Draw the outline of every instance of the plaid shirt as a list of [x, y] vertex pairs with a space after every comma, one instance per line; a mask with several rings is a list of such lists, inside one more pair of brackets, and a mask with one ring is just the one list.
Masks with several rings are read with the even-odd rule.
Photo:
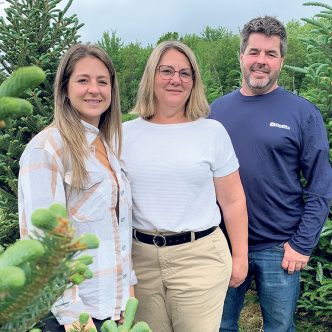
[[93, 143], [99, 133], [98, 129], [82, 121], [86, 129], [86, 137], [91, 153], [85, 165], [89, 175], [88, 181], [78, 190], [73, 190], [71, 194], [66, 196], [71, 185], [72, 171], [64, 168], [63, 144], [59, 131], [55, 128], [47, 128], [33, 138], [26, 148], [20, 160], [19, 189], [19, 220], [21, 237], [25, 237], [33, 228], [30, 222], [31, 213], [37, 208], [48, 207], [54, 202], [59, 202], [66, 206], [71, 221], [76, 231], [77, 236], [84, 233], [93, 233], [97, 235], [100, 241], [99, 249], [85, 251], [95, 259], [90, 267], [94, 274], [93, 278], [84, 282], [79, 286], [74, 286], [67, 290], [51, 309], [53, 313], [61, 325], [70, 323], [77, 319], [81, 312], [88, 312], [92, 317], [100, 320], [108, 318], [119, 319], [120, 312], [125, 309], [125, 305], [129, 296], [129, 286], [137, 282], [135, 274], [132, 269], [131, 258], [132, 211], [130, 187], [126, 177], [117, 159], [109, 148], [105, 145], [109, 162], [117, 178], [119, 186], [119, 221], [116, 216], [117, 192], [117, 186], [115, 180], [110, 171], [96, 159]]

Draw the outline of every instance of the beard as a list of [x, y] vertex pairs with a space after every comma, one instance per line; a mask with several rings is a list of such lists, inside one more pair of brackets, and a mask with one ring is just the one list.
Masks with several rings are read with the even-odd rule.
[[[250, 91], [255, 95], [265, 94], [265, 93], [269, 92], [271, 88], [275, 85], [278, 79], [280, 71], [277, 71], [271, 72], [269, 68], [265, 66], [254, 65], [247, 69], [242, 66], [242, 74], [245, 81]], [[256, 78], [253, 76], [253, 72], [257, 70], [260, 71], [266, 74], [263, 78]]]

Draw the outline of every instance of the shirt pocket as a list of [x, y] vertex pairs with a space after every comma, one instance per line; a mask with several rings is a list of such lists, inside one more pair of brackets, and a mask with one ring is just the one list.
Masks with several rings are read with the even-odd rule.
[[67, 197], [67, 207], [70, 219], [75, 223], [90, 222], [94, 222], [102, 220], [107, 213], [108, 205], [106, 199], [107, 193], [105, 190], [105, 180], [101, 173], [88, 171], [88, 177], [87, 181], [78, 187], [72, 186], [72, 172], [65, 173], [64, 179]]

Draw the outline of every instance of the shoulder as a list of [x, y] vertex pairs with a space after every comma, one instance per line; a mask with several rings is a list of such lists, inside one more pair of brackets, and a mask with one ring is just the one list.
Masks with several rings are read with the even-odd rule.
[[300, 96], [288, 91], [281, 87], [278, 87], [278, 94], [276, 99], [276, 103], [281, 103], [288, 105], [288, 109], [290, 108], [297, 113], [300, 118], [307, 120], [310, 118], [321, 118], [321, 114], [317, 106], [304, 97]]
[[137, 119], [127, 121], [122, 124], [124, 130], [131, 130], [138, 127], [141, 124], [142, 120], [141, 118], [135, 118]]
[[222, 136], [227, 135], [227, 132], [224, 126], [218, 121], [214, 119], [210, 118], [208, 119], [202, 118], [199, 123], [199, 125], [202, 131], [204, 131], [205, 136], [206, 135], [213, 136], [218, 135], [219, 138], [222, 134]]
[[216, 120], [208, 118], [209, 119], [203, 118], [200, 121], [199, 125], [205, 129], [209, 129], [219, 131], [217, 130], [222, 130], [220, 129], [224, 128], [222, 124]]
[[58, 154], [63, 148], [63, 143], [61, 135], [58, 129], [54, 127], [47, 127], [39, 133], [33, 137], [26, 147], [23, 153], [22, 157], [28, 154], [37, 149], [39, 150], [41, 149], [51, 154], [51, 155]]
[[144, 120], [140, 118], [138, 118], [136, 119], [127, 121], [122, 124], [123, 132], [123, 136], [125, 139], [133, 135], [137, 135], [136, 134], [138, 130], [139, 132], [144, 125]]
[[[275, 95], [277, 99], [281, 100], [285, 100], [290, 103], [298, 105], [300, 107], [310, 110], [318, 110], [317, 106], [304, 97], [291, 92], [281, 87], [278, 87], [278, 94]], [[282, 97], [282, 98], [279, 97], [283, 96]]]
[[124, 151], [135, 142], [137, 142], [137, 138], [141, 136], [142, 131], [146, 132], [147, 131], [142, 129], [142, 128], [144, 124], [142, 122], [144, 121], [140, 118], [124, 122], [122, 126], [123, 150]]
[[213, 108], [213, 107], [223, 103], [226, 102], [237, 100], [237, 96], [238, 97], [240, 93], [238, 92], [241, 90], [237, 89], [233, 91], [218, 98], [213, 102], [211, 104], [211, 108]]
[[237, 89], [233, 91], [216, 99], [215, 101], [211, 103], [210, 107], [210, 111], [209, 118], [215, 119], [213, 118], [217, 119], [220, 112], [224, 112], [229, 109], [236, 103], [241, 100], [240, 90], [238, 89]]

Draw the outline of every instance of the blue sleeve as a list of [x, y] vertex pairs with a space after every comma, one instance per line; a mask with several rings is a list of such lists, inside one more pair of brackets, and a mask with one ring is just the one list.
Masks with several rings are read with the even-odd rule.
[[332, 196], [332, 172], [329, 160], [329, 147], [327, 139], [326, 131], [323, 120], [318, 110], [315, 109], [308, 118], [302, 130], [302, 147], [300, 156], [300, 167], [306, 183], [304, 187], [305, 203], [301, 221], [297, 231], [292, 237], [289, 242], [290, 246], [295, 250], [304, 255], [311, 255], [313, 249], [318, 243], [321, 230], [328, 215]]

